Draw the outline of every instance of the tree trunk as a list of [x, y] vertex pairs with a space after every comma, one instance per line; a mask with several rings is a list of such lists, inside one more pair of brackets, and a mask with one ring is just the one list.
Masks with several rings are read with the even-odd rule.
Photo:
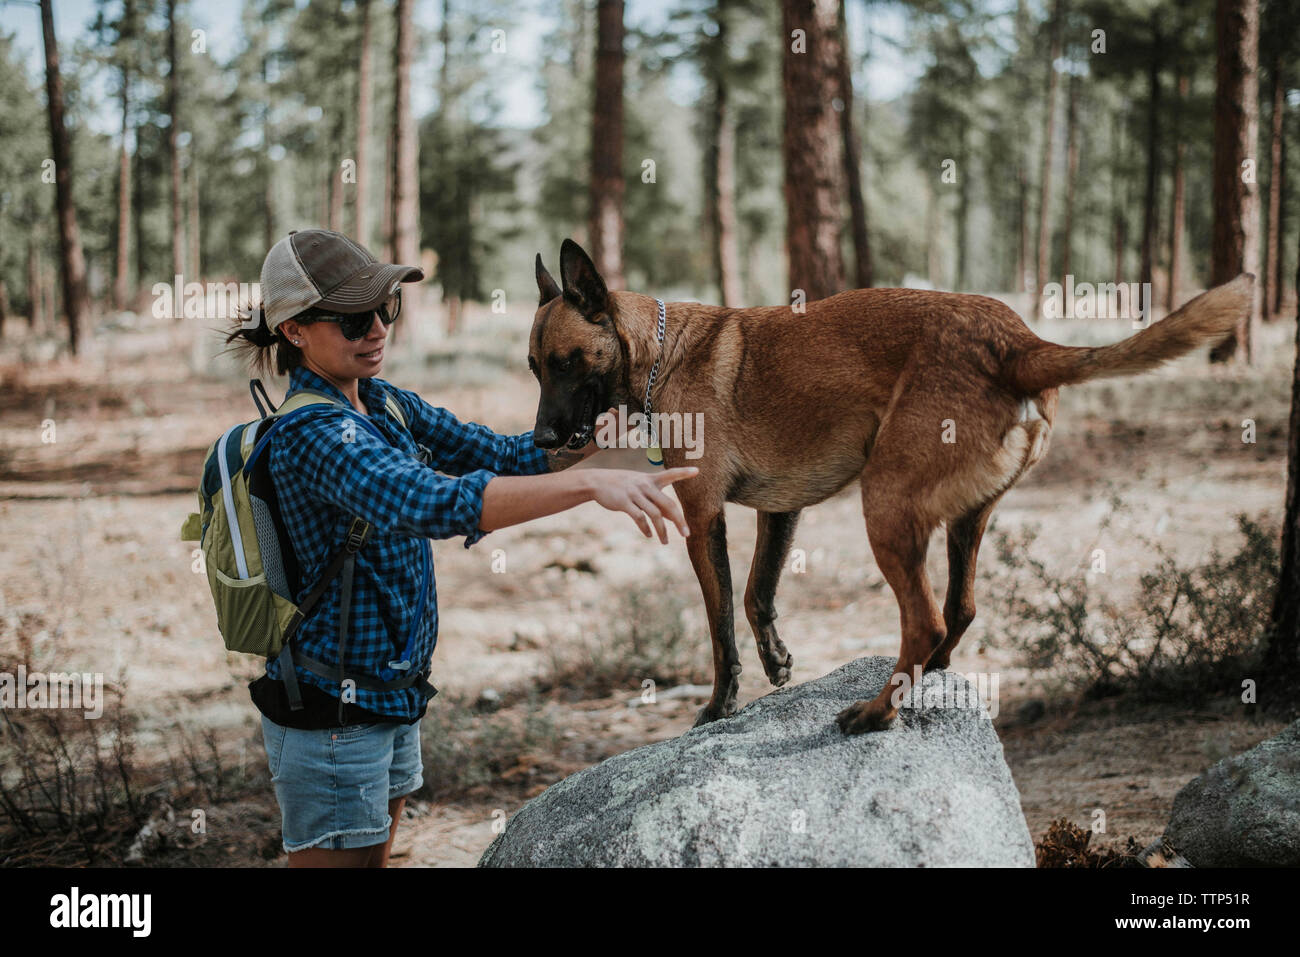
[[[1300, 315], [1296, 315], [1296, 363], [1293, 375], [1289, 430], [1287, 480], [1285, 496], [1281, 551], [1280, 576], [1271, 615], [1268, 644], [1264, 661], [1263, 672], [1270, 685], [1284, 688], [1283, 704], [1293, 709], [1297, 698], [1296, 687], [1300, 682]], [[1298, 312], [1300, 310], [1300, 261], [1298, 261], [1295, 282]]]
[[122, 76], [121, 106], [122, 114], [120, 134], [116, 250], [116, 265], [113, 292], [114, 310], [121, 311], [127, 309], [131, 199], [131, 161], [128, 149], [129, 99], [129, 70], [123, 67]]
[[1125, 211], [1129, 193], [1125, 188], [1126, 180], [1121, 171], [1126, 164], [1127, 144], [1125, 136], [1124, 118], [1129, 102], [1126, 98], [1125, 108], [1114, 114], [1112, 120], [1112, 159], [1110, 180], [1113, 222], [1113, 258], [1114, 280], [1117, 284], [1127, 282], [1129, 278], [1126, 274], [1127, 221]]
[[190, 273], [196, 281], [202, 278], [201, 246], [200, 175], [196, 145], [192, 138], [189, 152], [188, 175], [188, 215], [187, 234], [189, 241], [189, 249], [188, 266]]
[[[1013, 285], [1014, 292], [1024, 293], [1029, 291], [1028, 275], [1028, 259], [1030, 240], [1029, 186], [1026, 165], [1022, 162], [1017, 165], [1018, 219], [1019, 224], [1016, 263], [1016, 274]], [[1027, 311], [1031, 320], [1037, 317], [1038, 311], [1033, 306]]]
[[361, 47], [359, 51], [356, 150], [355, 160], [356, 164], [354, 191], [354, 232], [356, 241], [368, 250], [370, 238], [369, 233], [370, 224], [368, 204], [369, 169], [369, 147], [371, 95], [372, 80], [371, 71], [372, 20], [370, 13], [370, 0], [359, 0], [361, 23]]
[[1117, 202], [1114, 207], [1114, 281], [1118, 284], [1128, 281], [1125, 275], [1127, 235], [1127, 221], [1123, 211], [1122, 204]]
[[843, 173], [841, 128], [832, 104], [839, 91], [839, 61], [838, 0], [783, 0], [783, 90], [785, 107], [783, 129], [784, 193], [790, 290], [802, 290], [808, 301], [823, 299], [844, 289], [844, 268], [840, 242], [841, 177]]
[[[1255, 165], [1257, 138], [1257, 94], [1258, 0], [1217, 0], [1216, 11], [1217, 60], [1214, 129], [1213, 193], [1213, 228], [1211, 286], [1227, 282], [1243, 271], [1259, 274], [1258, 223], [1258, 190], [1253, 176], [1248, 183], [1243, 178], [1247, 162]], [[1261, 301], [1258, 282], [1252, 307], [1233, 333], [1209, 353], [1212, 362], [1225, 362], [1241, 350], [1247, 363], [1253, 362], [1253, 329]]]
[[463, 309], [462, 298], [454, 294], [444, 296], [447, 313], [447, 336], [455, 336], [460, 326]]
[[1071, 274], [1073, 263], [1072, 253], [1074, 229], [1076, 192], [1079, 161], [1079, 137], [1078, 104], [1081, 85], [1078, 74], [1071, 74], [1068, 90], [1067, 111], [1067, 164], [1065, 190], [1065, 200], [1062, 259], [1062, 273], [1067, 276]]
[[854, 253], [854, 277], [857, 288], [869, 288], [872, 284], [872, 267], [867, 226], [867, 214], [862, 184], [859, 142], [854, 130], [853, 109], [854, 99], [848, 40], [845, 0], [840, 0], [838, 13], [839, 45], [838, 67], [840, 96], [842, 103], [840, 118], [844, 165], [849, 203]]
[[381, 231], [382, 237], [382, 258], [391, 263], [394, 259], [394, 170], [395, 162], [393, 156], [393, 132], [390, 124], [385, 142], [384, 163], [385, 178], [383, 192]]
[[45, 323], [42, 313], [41, 268], [37, 239], [34, 233], [28, 238], [27, 267], [27, 284], [29, 333], [33, 334], [43, 330]]
[[[1148, 70], [1147, 152], [1139, 281], [1149, 290], [1152, 280], [1156, 239], [1157, 192], [1158, 186], [1160, 86], [1159, 79], [1161, 59], [1157, 52], [1161, 49], [1162, 39], [1158, 26], [1153, 22], [1153, 51], [1147, 58]], [[1148, 315], [1142, 317], [1145, 322], [1151, 321]]]
[[970, 178], [967, 172], [971, 169], [968, 125], [963, 121], [958, 138], [958, 200], [956, 222], [957, 269], [954, 290], [960, 292], [965, 290], [969, 283], [969, 254], [968, 229], [970, 202]]
[[1173, 311], [1178, 301], [1178, 295], [1182, 280], [1184, 251], [1185, 215], [1185, 167], [1186, 145], [1183, 138], [1182, 124], [1185, 107], [1189, 91], [1189, 76], [1181, 71], [1177, 81], [1178, 102], [1175, 111], [1175, 144], [1173, 172], [1173, 189], [1170, 225], [1170, 264], [1165, 303], [1166, 311]]
[[1043, 146], [1040, 170], [1040, 194], [1036, 260], [1033, 296], [1030, 307], [1035, 315], [1041, 310], [1041, 292], [1049, 274], [1050, 264], [1051, 234], [1052, 157], [1054, 152], [1058, 81], [1055, 63], [1061, 54], [1061, 43], [1063, 4], [1062, 0], [1054, 0], [1047, 77], [1046, 106], [1043, 133]]
[[[415, 26], [413, 19], [413, 0], [396, 0], [396, 42], [393, 131], [394, 155], [394, 251], [396, 262], [409, 265], [419, 265], [418, 187], [417, 182], [418, 145], [411, 102], [411, 67], [414, 58]], [[407, 284], [403, 289], [403, 311], [410, 310], [413, 319], [419, 316], [419, 284]]]
[[43, 295], [43, 315], [45, 322], [44, 334], [55, 335], [57, 310], [56, 301], [56, 291], [57, 279], [43, 261], [39, 286]]
[[262, 106], [261, 118], [263, 147], [261, 158], [265, 172], [264, 183], [264, 248], [269, 251], [277, 240], [276, 231], [275, 202], [275, 164], [270, 158], [273, 135], [270, 116], [270, 107], [271, 93], [269, 77], [269, 64], [271, 55], [268, 51], [263, 54], [261, 63], [263, 88], [266, 99]]
[[328, 211], [327, 220], [329, 229], [338, 232], [342, 231], [343, 225], [344, 203], [344, 195], [341, 164], [342, 163], [341, 148], [334, 152], [335, 160], [331, 165], [329, 172], [328, 187]]
[[927, 178], [925, 182], [926, 214], [926, 247], [927, 281], [932, 288], [941, 287], [939, 249], [939, 237], [940, 231], [938, 211], [938, 199], [931, 181]]
[[[1279, 167], [1279, 189], [1282, 199], [1279, 204], [1278, 216], [1277, 220], [1279, 240], [1279, 275], [1284, 267], [1282, 253], [1282, 246], [1285, 241], [1287, 220], [1285, 199], [1286, 191], [1286, 174], [1289, 149], [1284, 135], [1281, 146], [1281, 159]], [[1272, 311], [1275, 316], [1282, 312], [1284, 300], [1284, 284], [1280, 280], [1276, 287]], [[1300, 300], [1296, 300], [1299, 308]]]
[[[167, 134], [171, 181], [171, 242], [173, 274], [183, 274], [184, 237], [182, 214], [182, 178], [178, 139], [179, 133], [179, 63], [177, 51], [177, 0], [167, 0], [169, 74], [167, 84], [167, 110], [170, 120]], [[178, 314], [176, 320], [183, 318]]]
[[1280, 226], [1283, 167], [1283, 121], [1285, 110], [1285, 87], [1282, 77], [1281, 59], [1275, 48], [1271, 66], [1272, 100], [1269, 187], [1266, 250], [1267, 258], [1263, 299], [1263, 319], [1271, 319], [1280, 309], [1280, 286], [1282, 235]]
[[149, 268], [146, 258], [146, 199], [141, 167], [142, 163], [140, 146], [143, 141], [142, 132], [145, 125], [137, 120], [134, 130], [134, 138], [136, 146], [131, 158], [132, 168], [132, 181], [135, 187], [131, 192], [131, 206], [133, 241], [135, 252], [133, 273], [134, 277], [133, 286], [128, 290], [131, 295], [131, 308], [135, 308], [139, 301], [140, 291], [157, 279], [155, 274], [151, 275], [147, 272]]
[[714, 277], [724, 306], [736, 307], [741, 305], [742, 299], [735, 192], [735, 129], [729, 106], [728, 93], [729, 78], [727, 44], [728, 32], [727, 0], [717, 0], [714, 11], [717, 32], [711, 41], [708, 66], [712, 89], [709, 141], [706, 160], [706, 192], [707, 213], [710, 226]]
[[40, 0], [45, 59], [49, 125], [53, 160], [55, 165], [56, 201], [64, 311], [68, 328], [70, 350], [74, 356], [78, 351], [80, 334], [87, 308], [86, 271], [72, 191], [72, 164], [67, 132], [64, 120], [64, 98], [53, 19], [52, 0]]
[[[446, 129], [450, 128], [453, 95], [451, 77], [451, 62], [453, 51], [450, 25], [451, 19], [450, 0], [442, 0], [442, 12], [439, 31], [439, 42], [442, 54], [438, 78], [438, 114]], [[446, 315], [446, 333], [448, 337], [455, 336], [459, 330], [463, 313], [463, 301], [457, 290], [443, 281], [442, 300]]]
[[591, 258], [610, 289], [622, 289], [625, 285], [623, 256], [625, 184], [622, 171], [624, 127], [624, 0], [598, 0], [597, 11], [598, 18], [594, 108], [592, 130], [589, 223]]

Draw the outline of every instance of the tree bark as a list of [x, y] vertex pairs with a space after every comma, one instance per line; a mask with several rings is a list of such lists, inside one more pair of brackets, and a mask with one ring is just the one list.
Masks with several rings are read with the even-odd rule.
[[591, 155], [592, 159], [590, 183], [589, 222], [591, 258], [610, 289], [621, 289], [625, 286], [623, 257], [625, 184], [622, 171], [624, 136], [624, 0], [598, 0], [597, 11], [598, 25]]
[[201, 242], [200, 175], [197, 150], [195, 142], [192, 138], [189, 152], [188, 175], [188, 213], [187, 234], [189, 241], [188, 269], [196, 281], [202, 277]]
[[361, 47], [359, 52], [358, 75], [357, 126], [356, 141], [354, 199], [354, 231], [356, 242], [368, 249], [370, 224], [368, 204], [369, 170], [369, 147], [372, 74], [371, 59], [372, 32], [373, 28], [369, 0], [359, 0], [361, 23]]
[[1067, 111], [1067, 144], [1066, 148], [1067, 160], [1062, 259], [1062, 275], [1070, 275], [1073, 267], [1072, 255], [1075, 215], [1076, 192], [1079, 161], [1079, 137], [1078, 104], [1081, 85], [1077, 74], [1071, 74], [1068, 90]]
[[968, 231], [970, 200], [970, 177], [967, 173], [971, 168], [969, 145], [969, 125], [963, 121], [958, 138], [958, 200], [956, 220], [957, 265], [954, 291], [963, 291], [969, 286], [969, 250]]
[[265, 172], [264, 183], [264, 248], [269, 251], [277, 240], [276, 231], [275, 202], [275, 164], [269, 156], [273, 143], [273, 132], [270, 116], [270, 103], [272, 94], [269, 77], [269, 64], [272, 53], [268, 50], [263, 52], [261, 63], [262, 73], [262, 83], [265, 99], [262, 105], [261, 119], [263, 147], [261, 158]]
[[[408, 265], [419, 265], [418, 188], [417, 181], [418, 146], [411, 102], [411, 66], [414, 58], [415, 26], [413, 19], [413, 0], [396, 0], [396, 42], [393, 131], [394, 155], [394, 261]], [[419, 284], [407, 284], [403, 289], [404, 311], [409, 309], [413, 318], [419, 315]]]
[[53, 19], [52, 0], [40, 0], [43, 36], [49, 125], [55, 172], [56, 199], [64, 312], [68, 328], [70, 350], [74, 356], [78, 351], [80, 334], [87, 308], [86, 267], [80, 239], [72, 188], [72, 169], [71, 156], [64, 116], [64, 98]]
[[1175, 111], [1175, 139], [1174, 162], [1172, 173], [1173, 185], [1170, 225], [1170, 264], [1165, 303], [1166, 311], [1173, 311], [1177, 303], [1182, 279], [1184, 252], [1185, 214], [1185, 168], [1186, 146], [1183, 136], [1182, 123], [1189, 90], [1189, 76], [1181, 71], [1177, 81], [1178, 102]]
[[[1293, 708], [1297, 699], [1296, 687], [1300, 682], [1300, 313], [1296, 325], [1296, 363], [1293, 375], [1289, 430], [1287, 480], [1285, 496], [1279, 581], [1270, 618], [1269, 635], [1263, 670], [1270, 684], [1285, 688], [1283, 703]], [[1300, 261], [1298, 261], [1295, 282], [1298, 312], [1300, 310]]]
[[[1028, 260], [1030, 240], [1029, 183], [1025, 164], [1022, 162], [1017, 165], [1018, 219], [1019, 223], [1016, 264], [1016, 274], [1013, 286], [1014, 291], [1024, 293], [1029, 291], [1028, 275]], [[1031, 306], [1028, 312], [1031, 319], [1037, 317], [1037, 309]]]
[[[1278, 216], [1277, 220], [1279, 239], [1279, 275], [1283, 268], [1283, 260], [1281, 252], [1281, 246], [1285, 241], [1287, 220], [1285, 199], [1286, 193], [1286, 175], [1289, 149], [1284, 135], [1281, 146], [1281, 159], [1279, 167], [1279, 189], [1282, 199], [1279, 204]], [[1275, 316], [1282, 312], [1284, 301], [1284, 283], [1280, 281], [1277, 285], [1272, 309]]]
[[40, 281], [41, 269], [37, 240], [33, 232], [28, 238], [27, 267], [27, 276], [28, 316], [29, 332], [34, 333], [44, 330], [45, 321], [42, 312], [43, 300]]
[[343, 225], [344, 203], [344, 193], [342, 180], [341, 149], [333, 154], [336, 160], [329, 167], [328, 190], [328, 209], [327, 220], [329, 229], [338, 232], [342, 231]]
[[[1214, 128], [1213, 197], [1213, 226], [1211, 286], [1229, 281], [1241, 272], [1259, 273], [1258, 225], [1258, 184], [1243, 180], [1247, 161], [1255, 164], [1257, 139], [1257, 94], [1258, 0], [1216, 0], [1217, 65]], [[1260, 304], [1260, 290], [1257, 282], [1252, 308], [1227, 339], [1210, 351], [1211, 362], [1224, 362], [1241, 352], [1247, 364], [1253, 361], [1253, 331]]]
[[1043, 146], [1040, 170], [1040, 197], [1034, 289], [1031, 307], [1036, 316], [1041, 310], [1041, 293], [1048, 276], [1050, 267], [1051, 233], [1052, 157], [1054, 152], [1058, 81], [1055, 63], [1061, 54], [1063, 0], [1055, 0], [1053, 7], [1051, 38], [1047, 68], [1047, 89], [1043, 136]]
[[[1152, 53], [1147, 57], [1148, 77], [1147, 145], [1145, 192], [1144, 196], [1140, 268], [1140, 280], [1146, 289], [1150, 289], [1153, 275], [1156, 239], [1159, 139], [1160, 81], [1161, 58], [1158, 54], [1163, 42], [1157, 22], [1152, 22]], [[1150, 322], [1150, 316], [1143, 316], [1144, 321]]]
[[1285, 86], [1283, 82], [1281, 59], [1275, 47], [1271, 65], [1272, 99], [1270, 150], [1270, 162], [1266, 250], [1267, 255], [1263, 299], [1263, 319], [1270, 320], [1280, 309], [1280, 265], [1282, 245], [1281, 218], [1281, 202], [1283, 174], [1283, 120], [1285, 112]]
[[710, 224], [714, 278], [724, 306], [735, 307], [742, 305], [742, 296], [735, 189], [735, 128], [729, 105], [728, 38], [728, 0], [716, 0], [713, 18], [718, 29], [707, 52], [712, 91], [705, 187], [708, 219]]
[[1124, 121], [1121, 113], [1114, 116], [1112, 125], [1114, 146], [1111, 179], [1113, 225], [1114, 279], [1117, 284], [1127, 282], [1129, 277], [1125, 274], [1127, 238], [1127, 220], [1125, 214], [1125, 208], [1128, 198], [1122, 177], [1115, 167], [1124, 164], [1127, 145], [1124, 134]]
[[841, 104], [840, 118], [844, 164], [850, 213], [854, 253], [854, 277], [857, 288], [869, 288], [872, 284], [872, 264], [869, 244], [867, 214], [862, 183], [860, 150], [853, 117], [854, 96], [849, 51], [846, 10], [846, 0], [840, 0], [838, 17], [839, 25], [839, 45], [838, 68]]
[[[439, 70], [438, 89], [438, 110], [445, 129], [450, 128], [452, 100], [453, 96], [451, 81], [451, 59], [453, 51], [450, 24], [451, 19], [450, 0], [442, 0], [442, 13], [439, 31], [439, 38], [442, 54]], [[463, 301], [457, 290], [444, 282], [442, 290], [442, 299], [446, 312], [446, 332], [449, 337], [456, 335], [460, 327], [463, 311]]]
[[129, 124], [129, 69], [124, 67], [122, 71], [121, 109], [122, 115], [120, 131], [116, 255], [116, 264], [113, 291], [114, 308], [118, 311], [126, 310], [128, 291], [129, 246], [131, 203], [131, 161], [127, 145]]
[[783, 144], [787, 250], [790, 290], [802, 290], [808, 301], [823, 299], [844, 289], [844, 267], [840, 243], [840, 215], [842, 162], [842, 133], [832, 103], [839, 90], [839, 61], [838, 0], [783, 0], [783, 81], [784, 105]]
[[941, 285], [940, 272], [941, 266], [939, 258], [939, 236], [940, 232], [938, 210], [938, 200], [932, 182], [927, 178], [925, 182], [926, 214], [926, 247], [927, 281], [931, 287], [936, 288]]
[[[178, 138], [179, 134], [179, 63], [177, 49], [177, 0], [167, 0], [169, 74], [167, 84], [167, 110], [169, 117], [169, 125], [167, 134], [171, 181], [171, 245], [173, 274], [183, 274], [184, 237], [182, 214], [182, 180]], [[175, 318], [179, 321], [182, 317], [178, 314]]]
[[395, 161], [393, 157], [393, 131], [390, 124], [385, 140], [384, 165], [385, 177], [383, 189], [382, 217], [381, 222], [382, 248], [382, 259], [390, 262], [394, 260], [394, 173]]

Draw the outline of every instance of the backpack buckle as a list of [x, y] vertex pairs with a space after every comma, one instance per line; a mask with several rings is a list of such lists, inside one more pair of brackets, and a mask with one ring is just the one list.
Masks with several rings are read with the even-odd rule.
[[354, 553], [360, 550], [364, 545], [370, 529], [369, 524], [360, 518], [354, 518], [348, 532], [345, 547], [348, 552]]

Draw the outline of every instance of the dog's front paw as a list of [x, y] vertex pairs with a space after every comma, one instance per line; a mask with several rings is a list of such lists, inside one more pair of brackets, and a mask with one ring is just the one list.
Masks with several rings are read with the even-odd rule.
[[924, 669], [924, 673], [929, 673], [932, 671], [947, 669], [950, 663], [950, 655], [939, 656], [937, 652], [927, 663]]
[[727, 706], [716, 707], [711, 703], [699, 709], [693, 727], [700, 727], [720, 719], [729, 717], [736, 712], [734, 700]]
[[782, 656], [771, 660], [765, 659], [764, 664], [765, 671], [770, 683], [774, 687], [780, 687], [788, 683], [792, 675], [793, 661], [793, 655], [786, 650]]
[[723, 716], [710, 706], [703, 706], [698, 712], [692, 727], [700, 727], [709, 723]]
[[865, 732], [885, 730], [891, 725], [897, 714], [897, 709], [886, 702], [864, 700], [857, 702], [841, 711], [836, 718], [836, 722], [844, 734], [860, 734]]

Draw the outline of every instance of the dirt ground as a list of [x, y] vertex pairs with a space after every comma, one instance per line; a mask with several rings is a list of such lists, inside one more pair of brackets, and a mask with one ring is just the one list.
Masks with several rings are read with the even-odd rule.
[[[163, 767], [187, 739], [211, 734], [225, 764], [239, 769], [247, 785], [234, 801], [211, 800], [203, 839], [175, 839], [146, 861], [153, 864], [280, 864], [277, 809], [267, 780], [257, 715], [243, 685], [261, 666], [223, 652], [205, 579], [192, 570], [192, 545], [178, 539], [206, 448], [227, 425], [255, 417], [245, 374], [214, 352], [212, 334], [190, 325], [124, 317], [97, 328], [80, 359], [48, 358], [51, 348], [10, 323], [0, 349], [0, 657], [35, 670], [102, 672], [137, 725], [137, 761]], [[680, 596], [703, 655], [708, 641], [696, 583], [683, 545], [646, 540], [626, 517], [589, 505], [493, 534], [470, 550], [459, 540], [434, 542], [441, 625], [433, 682], [441, 689], [423, 734], [435, 733], [462, 702], [501, 698], [497, 720], [536, 711], [554, 733], [551, 745], [524, 756], [495, 783], [411, 803], [396, 843], [394, 863], [403, 866], [472, 866], [504, 820], [528, 797], [563, 776], [626, 749], [674, 736], [689, 728], [709, 689], [689, 684], [641, 705], [639, 686], [589, 700], [559, 693], [527, 700], [558, 648], [600, 638], [621, 595]], [[1085, 567], [1094, 548], [1106, 549], [1108, 571], [1092, 584], [1120, 601], [1152, 561], [1143, 539], [1154, 539], [1187, 563], [1234, 544], [1237, 512], [1281, 518], [1293, 329], [1282, 323], [1264, 328], [1257, 367], [1210, 368], [1199, 355], [1138, 379], [1107, 381], [1064, 391], [1049, 454], [999, 505], [992, 530], [1039, 527], [1034, 556], [1059, 571]], [[1216, 760], [1254, 745], [1282, 728], [1232, 698], [1194, 711], [1102, 701], [1084, 705], [1054, 691], [999, 642], [999, 620], [983, 612], [953, 658], [953, 670], [997, 671], [1001, 681], [996, 724], [1035, 839], [1058, 817], [1088, 827], [1104, 813], [1103, 846], [1159, 836], [1178, 788]], [[856, 656], [897, 653], [897, 608], [869, 553], [856, 484], [804, 514], [793, 546], [806, 554], [806, 570], [785, 574], [778, 595], [781, 634], [795, 656], [794, 682], [816, 678]], [[468, 333], [421, 356], [404, 356], [400, 341], [383, 376], [468, 419], [510, 434], [531, 427], [537, 390], [525, 367], [527, 314], [467, 316]], [[727, 506], [733, 578], [742, 589], [756, 534], [751, 510]], [[1127, 322], [1059, 322], [1036, 331], [1055, 342], [1104, 342], [1130, 335]], [[742, 703], [769, 691], [742, 615], [737, 624], [743, 664]], [[930, 552], [932, 579], [945, 581], [942, 540]], [[176, 806], [177, 830], [186, 833], [193, 807]], [[1114, 494], [1128, 506], [1102, 530]], [[1254, 421], [1255, 442], [1242, 441], [1246, 419]], [[426, 763], [426, 779], [437, 780], [440, 767]]]

